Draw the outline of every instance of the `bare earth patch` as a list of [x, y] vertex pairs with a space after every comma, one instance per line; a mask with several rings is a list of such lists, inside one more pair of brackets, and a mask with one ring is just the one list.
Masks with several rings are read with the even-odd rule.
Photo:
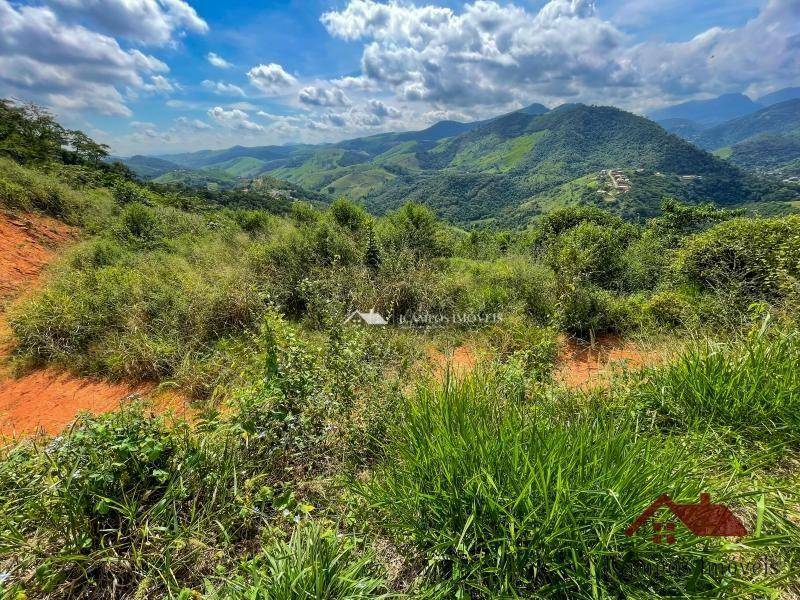
[[663, 360], [663, 354], [653, 349], [645, 349], [635, 342], [622, 340], [615, 336], [604, 336], [596, 339], [593, 346], [586, 342], [573, 339], [565, 339], [562, 343], [562, 349], [556, 367], [555, 378], [569, 387], [576, 388], [587, 388], [605, 384], [615, 369], [625, 368], [634, 369], [657, 363]]
[[48, 263], [55, 257], [57, 250], [77, 238], [75, 230], [49, 217], [31, 214], [20, 216], [0, 212], [0, 439], [32, 435], [40, 431], [50, 434], [57, 434], [72, 422], [80, 412], [96, 414], [116, 410], [126, 398], [139, 395], [149, 396], [159, 411], [172, 411], [180, 415], [187, 415], [186, 401], [177, 393], [154, 393], [154, 386], [136, 386], [124, 383], [111, 383], [101, 380], [74, 376], [51, 368], [41, 369], [17, 378], [12, 375], [6, 363], [14, 343], [5, 319], [3, 302], [13, 299], [36, 287], [41, 273]]

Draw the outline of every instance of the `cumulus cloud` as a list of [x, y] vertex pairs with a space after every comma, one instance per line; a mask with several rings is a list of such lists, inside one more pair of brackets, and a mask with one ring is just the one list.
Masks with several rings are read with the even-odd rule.
[[274, 63], [268, 64], [260, 64], [248, 71], [247, 75], [251, 83], [265, 94], [271, 96], [277, 96], [285, 93], [291, 88], [297, 84], [297, 79], [292, 75], [286, 72], [281, 65]]
[[142, 87], [146, 91], [165, 93], [171, 93], [176, 89], [176, 85], [167, 78], [162, 75], [155, 75], [150, 78], [149, 83], [145, 83]]
[[324, 13], [321, 21], [332, 35], [349, 40], [366, 40], [361, 62], [364, 76], [378, 83], [393, 88], [401, 98], [412, 101], [444, 102], [455, 105], [498, 104], [515, 100], [519, 91], [527, 93], [535, 86], [546, 87], [554, 81], [570, 80], [585, 84], [603, 85], [622, 80], [621, 66], [612, 57], [623, 41], [623, 35], [611, 24], [597, 17], [594, 3], [588, 0], [551, 0], [537, 15], [519, 7], [482, 0], [466, 5], [460, 15], [449, 8], [434, 6], [418, 6], [396, 3], [380, 4], [371, 0], [351, 0], [344, 10]]
[[218, 68], [227, 69], [232, 67], [233, 65], [222, 57], [217, 54], [213, 52], [209, 52], [206, 56], [207, 61], [212, 65]]
[[171, 41], [174, 35], [190, 31], [196, 33], [206, 33], [210, 27], [185, 0], [49, 0], [49, 3], [57, 13], [66, 19], [78, 19], [100, 32], [113, 36], [127, 39], [144, 44], [163, 45]]
[[93, 109], [112, 115], [128, 116], [130, 112], [119, 89], [167, 91], [171, 84], [159, 74], [169, 71], [167, 65], [156, 58], [135, 49], [123, 49], [115, 39], [82, 26], [64, 24], [50, 8], [43, 7], [13, 6], [5, 0], [0, 0], [0, 92], [38, 101], [58, 109], [74, 110]]
[[312, 106], [328, 107], [343, 106], [347, 106], [351, 104], [350, 100], [340, 88], [329, 88], [313, 85], [303, 88], [299, 93], [298, 97], [301, 103]]
[[210, 90], [215, 93], [221, 95], [246, 97], [246, 94], [242, 88], [233, 84], [221, 81], [205, 80], [201, 83], [203, 87]]
[[219, 106], [216, 106], [208, 111], [208, 115], [215, 121], [226, 128], [256, 132], [260, 132], [264, 130], [262, 126], [250, 120], [248, 114], [242, 110], [236, 109], [226, 110]]
[[186, 129], [191, 129], [200, 131], [207, 130], [213, 128], [207, 123], [198, 119], [192, 119], [185, 116], [181, 116], [175, 119], [176, 127]]
[[533, 99], [557, 102], [573, 98], [638, 107], [665, 98], [742, 89], [769, 80], [776, 84], [792, 85], [800, 71], [800, 4], [795, 0], [770, 0], [757, 16], [738, 29], [712, 28], [689, 41], [633, 44], [612, 22], [601, 18], [593, 0], [550, 0], [537, 12], [512, 4], [503, 4], [490, 0], [477, 0], [458, 10], [436, 5], [418, 5], [397, 1], [351, 0], [341, 9], [323, 13], [321, 21], [331, 35], [349, 41], [362, 40], [361, 75], [337, 80], [342, 87], [369, 81], [375, 88], [392, 90], [400, 100], [429, 103], [438, 109], [518, 105]]
[[633, 64], [642, 83], [677, 96], [742, 90], [751, 87], [755, 88], [796, 84], [800, 68], [800, 4], [795, 0], [770, 0], [758, 15], [738, 29], [712, 28], [685, 42], [639, 44], [624, 52], [624, 58]]
[[370, 99], [366, 105], [366, 111], [382, 119], [384, 118], [395, 119], [401, 117], [401, 112], [394, 107], [386, 105], [384, 102], [374, 99]]

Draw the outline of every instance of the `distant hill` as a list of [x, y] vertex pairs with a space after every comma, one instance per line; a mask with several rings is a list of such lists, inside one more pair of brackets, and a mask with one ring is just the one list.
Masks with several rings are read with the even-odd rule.
[[785, 177], [795, 177], [800, 175], [800, 99], [794, 99], [769, 106], [756, 112], [703, 131], [695, 137], [695, 143], [749, 171], [769, 173]]
[[131, 157], [119, 159], [131, 169], [138, 176], [143, 179], [153, 179], [169, 172], [180, 168], [180, 164], [154, 157], [140, 155], [136, 155]]
[[788, 88], [785, 88], [763, 96], [757, 99], [757, 103], [765, 107], [795, 99], [800, 99], [800, 87], [792, 87]]
[[[376, 214], [392, 210], [409, 200], [423, 202], [454, 223], [505, 223], [522, 226], [529, 217], [566, 203], [594, 203], [631, 217], [655, 214], [666, 194], [689, 202], [712, 201], [722, 204], [748, 203], [766, 198], [779, 201], [786, 194], [778, 184], [761, 182], [729, 163], [671, 134], [652, 121], [615, 108], [569, 104], [550, 110], [539, 104], [473, 124], [445, 120], [421, 131], [382, 134], [321, 145], [241, 147], [168, 156], [170, 161], [184, 165], [180, 170], [162, 175], [156, 181], [177, 181], [188, 185], [248, 187], [250, 182], [267, 175], [328, 197], [344, 196], [362, 202]], [[626, 188], [615, 186], [602, 170], [619, 169], [632, 184]], [[681, 125], [694, 136], [704, 134], [703, 128], [691, 129], [691, 122]]]
[[709, 126], [742, 116], [758, 110], [762, 106], [743, 94], [725, 94], [716, 98], [705, 100], [696, 100], [685, 102], [653, 111], [649, 114], [650, 118], [658, 122], [673, 119], [682, 119], [692, 121], [702, 126]]
[[800, 98], [773, 105], [750, 114], [727, 122], [706, 130], [696, 137], [696, 142], [702, 147], [708, 149], [716, 149], [733, 145], [758, 135], [771, 134], [784, 134], [800, 128]]
[[[419, 172], [400, 174], [381, 188], [363, 198], [368, 207], [379, 213], [395, 208], [409, 199], [428, 203], [444, 216], [454, 221], [518, 221], [519, 207], [527, 207], [523, 216], [528, 217], [566, 203], [594, 203], [628, 216], [656, 214], [663, 198], [668, 195], [691, 201], [711, 200], [723, 205], [756, 200], [765, 190], [751, 178], [730, 164], [665, 131], [652, 121], [615, 108], [578, 105], [567, 105], [537, 116], [517, 112], [492, 120], [469, 132], [444, 140], [431, 149], [415, 154]], [[631, 189], [603, 191], [599, 172], [607, 169], [624, 169], [632, 183]]]

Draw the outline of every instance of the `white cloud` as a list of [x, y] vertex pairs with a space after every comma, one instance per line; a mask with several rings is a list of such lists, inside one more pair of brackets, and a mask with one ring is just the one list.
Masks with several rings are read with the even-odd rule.
[[387, 106], [383, 101], [372, 99], [367, 102], [365, 109], [370, 113], [380, 118], [396, 119], [401, 117], [401, 112], [393, 106]]
[[550, 0], [537, 13], [517, 5], [484, 0], [475, 0], [459, 10], [433, 5], [418, 5], [397, 1], [351, 0], [341, 9], [324, 13], [320, 19], [331, 35], [349, 41], [362, 40], [361, 75], [335, 81], [340, 87], [357, 86], [368, 80], [374, 88], [390, 90], [401, 100], [426, 103], [436, 110], [473, 107], [504, 107], [536, 100], [554, 103], [576, 99], [640, 108], [673, 98], [760, 87], [795, 84], [800, 70], [800, 4], [795, 0], [769, 0], [756, 17], [737, 29], [712, 28], [687, 42], [648, 42], [635, 45], [611, 22], [601, 18], [593, 0]]
[[208, 32], [209, 26], [185, 0], [49, 0], [49, 3], [57, 13], [66, 19], [75, 19], [88, 24], [98, 31], [144, 44], [163, 45], [171, 41], [174, 35], [189, 31], [202, 34]]
[[712, 28], [685, 42], [639, 44], [625, 51], [624, 58], [633, 64], [643, 85], [665, 91], [677, 97], [705, 93], [710, 94], [754, 88], [781, 87], [796, 84], [800, 75], [800, 3], [795, 0], [770, 0], [760, 13], [738, 29]]
[[209, 52], [206, 56], [207, 61], [212, 65], [218, 68], [227, 69], [233, 67], [232, 63], [229, 62], [220, 56], [213, 52]]
[[142, 86], [145, 91], [158, 92], [167, 94], [173, 92], [176, 88], [176, 84], [175, 84], [165, 77], [161, 75], [155, 75], [150, 78], [150, 82], [145, 84]]
[[124, 50], [115, 39], [79, 25], [63, 24], [51, 9], [43, 7], [14, 7], [5, 0], [0, 0], [0, 92], [5, 95], [15, 95], [63, 110], [93, 109], [107, 114], [127, 116], [131, 113], [118, 89], [164, 91], [169, 82], [158, 74], [168, 71], [167, 64], [136, 49]]
[[203, 87], [210, 90], [219, 95], [237, 96], [246, 97], [246, 94], [243, 89], [236, 85], [220, 81], [204, 80], [202, 83]]
[[211, 125], [202, 121], [198, 119], [191, 119], [185, 116], [182, 116], [175, 119], [176, 127], [181, 128], [187, 128], [196, 130], [201, 131], [208, 130], [212, 129]]
[[264, 130], [263, 126], [249, 120], [248, 113], [238, 109], [224, 110], [222, 107], [218, 106], [208, 110], [208, 115], [214, 120], [221, 125], [228, 128], [248, 131], [259, 132]]
[[325, 13], [321, 20], [332, 35], [349, 40], [366, 39], [362, 57], [363, 76], [394, 90], [398, 96], [410, 101], [442, 102], [451, 105], [499, 104], [513, 101], [531, 93], [532, 88], [547, 88], [554, 81], [572, 81], [604, 85], [619, 77], [620, 66], [611, 57], [623, 41], [623, 36], [615, 27], [596, 16], [593, 2], [586, 0], [552, 0], [536, 15], [514, 5], [504, 5], [484, 0], [466, 5], [460, 15], [445, 7], [407, 5], [394, 2], [380, 4], [371, 0], [351, 0], [344, 10]]
[[299, 93], [298, 97], [301, 103], [312, 106], [328, 107], [343, 106], [347, 106], [351, 104], [350, 100], [340, 88], [325, 88], [321, 86], [313, 85], [303, 88]]
[[281, 65], [274, 63], [257, 65], [248, 71], [247, 75], [251, 83], [267, 95], [274, 96], [285, 94], [289, 89], [297, 84], [297, 79], [292, 75], [286, 72]]

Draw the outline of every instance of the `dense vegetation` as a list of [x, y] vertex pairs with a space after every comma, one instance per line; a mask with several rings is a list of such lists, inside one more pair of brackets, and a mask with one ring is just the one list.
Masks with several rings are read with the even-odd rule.
[[[0, 203], [5, 210], [39, 210], [80, 226], [85, 236], [52, 268], [43, 287], [13, 306], [9, 317], [19, 369], [45, 362], [102, 376], [173, 384], [196, 401], [191, 424], [160, 416], [140, 401], [102, 417], [81, 416], [62, 436], [16, 441], [3, 448], [0, 464], [0, 596], [14, 598], [192, 598], [231, 599], [471, 598], [764, 597], [797, 594], [800, 551], [797, 466], [800, 341], [800, 217], [748, 217], [743, 211], [667, 200], [657, 217], [634, 223], [594, 206], [566, 206], [539, 217], [527, 229], [465, 231], [443, 222], [426, 206], [410, 202], [377, 218], [347, 199], [324, 206], [291, 201], [262, 210], [246, 200], [258, 191], [203, 192], [140, 184], [124, 169], [72, 153], [66, 141], [46, 158], [26, 147], [40, 138], [21, 133], [9, 158], [0, 158]], [[593, 390], [567, 389], [553, 375], [561, 336], [593, 340], [605, 334], [667, 338], [675, 354], [641, 372], [627, 371]], [[648, 534], [624, 535], [628, 524], [662, 492], [681, 502], [695, 502], [702, 491], [733, 506], [751, 534], [740, 540], [695, 537], [678, 529], [674, 545], [656, 544]], [[481, 350], [481, 364], [468, 375], [425, 370], [425, 352], [466, 342]], [[341, 326], [351, 310], [374, 308], [396, 324], [388, 327]], [[480, 316], [438, 327], [401, 328], [400, 316]], [[49, 118], [29, 111], [23, 119]]]
[[668, 130], [706, 149], [748, 171], [758, 173], [767, 173], [790, 177], [798, 175], [800, 162], [800, 99], [792, 98], [761, 108], [756, 108], [739, 117], [711, 127], [705, 127], [696, 122], [683, 119], [669, 119], [660, 123]]
[[[379, 135], [320, 146], [274, 146], [255, 148], [236, 147], [221, 151], [207, 151], [164, 157], [182, 165], [183, 169], [162, 174], [156, 181], [178, 181], [198, 185], [242, 185], [241, 180], [268, 174], [328, 195], [362, 201], [369, 210], [382, 215], [397, 209], [409, 200], [430, 206], [439, 217], [456, 224], [491, 223], [506, 227], [528, 225], [533, 217], [563, 205], [580, 203], [594, 205], [627, 217], [655, 216], [664, 197], [674, 197], [693, 204], [706, 201], [728, 204], [797, 198], [797, 190], [772, 181], [762, 181], [668, 133], [651, 121], [611, 107], [564, 105], [551, 111], [539, 104], [483, 122], [464, 124], [445, 121], [423, 131]], [[610, 200], [585, 184], [585, 179], [607, 168], [643, 173], [629, 190]], [[677, 176], [696, 175], [689, 186]], [[142, 157], [134, 157], [131, 166], [143, 165]], [[579, 194], [564, 193], [563, 186], [569, 186]], [[667, 178], [666, 187], [657, 177]]]

